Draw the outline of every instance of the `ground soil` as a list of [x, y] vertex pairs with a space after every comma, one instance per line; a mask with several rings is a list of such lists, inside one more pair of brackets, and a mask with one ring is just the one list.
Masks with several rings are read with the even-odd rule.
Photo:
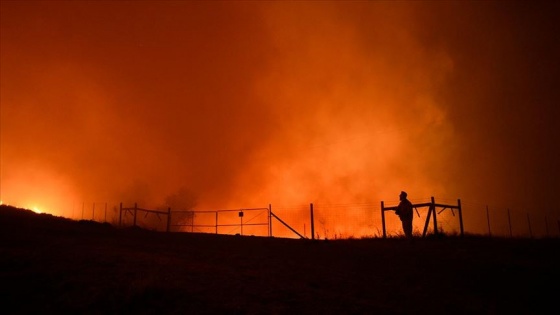
[[156, 232], [135, 228], [122, 228], [90, 221], [76, 221], [1, 205], [0, 213], [0, 297], [4, 314], [322, 314], [538, 314], [555, 313], [560, 279], [559, 239], [510, 239], [475, 236], [432, 236], [412, 241], [398, 238], [382, 239], [311, 240], [205, 234]]

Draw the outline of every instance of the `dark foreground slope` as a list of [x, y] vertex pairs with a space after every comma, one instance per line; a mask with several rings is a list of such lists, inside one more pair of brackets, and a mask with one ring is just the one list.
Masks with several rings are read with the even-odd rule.
[[540, 314], [555, 310], [560, 277], [559, 240], [491, 239], [478, 237], [417, 239], [412, 243], [399, 239], [371, 239], [323, 241], [178, 233], [161, 233], [135, 229], [118, 229], [109, 225], [86, 221], [73, 221], [0, 205], [0, 296], [3, 314], [75, 313], [82, 314], [400, 314]]

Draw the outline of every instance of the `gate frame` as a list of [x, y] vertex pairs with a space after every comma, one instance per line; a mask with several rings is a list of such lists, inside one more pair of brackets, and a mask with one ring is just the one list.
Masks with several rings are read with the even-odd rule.
[[[433, 215], [433, 226], [434, 234], [438, 236], [439, 232], [437, 225], [437, 215], [447, 209], [450, 209], [453, 213], [453, 209], [457, 209], [459, 214], [460, 232], [460, 236], [464, 236], [464, 231], [463, 224], [461, 202], [459, 198], [457, 201], [457, 205], [451, 205], [439, 204], [435, 203], [433, 195], [431, 198], [431, 202], [425, 203], [412, 204], [413, 207], [418, 215], [419, 216], [417, 208], [428, 207], [428, 214], [425, 223], [423, 232], [422, 237], [426, 236], [431, 216]], [[384, 204], [384, 201], [381, 201], [381, 212], [382, 220], [383, 238], [387, 238], [386, 232], [385, 215], [385, 211], [396, 211], [399, 205], [386, 207]], [[437, 207], [443, 208], [439, 212], [435, 212]]]
[[123, 203], [121, 201], [120, 205], [119, 216], [119, 226], [122, 226], [122, 214], [124, 210], [126, 216], [126, 213], [129, 212], [133, 215], [133, 226], [136, 227], [137, 225], [137, 214], [139, 211], [142, 212], [146, 212], [146, 216], [149, 214], [154, 214], [159, 217], [160, 213], [162, 215], [167, 215], [166, 233], [167, 231], [168, 233], [170, 229], [171, 213], [171, 209], [169, 208], [165, 211], [154, 210], [139, 208], [136, 202], [133, 207], [123, 207]]
[[[231, 209], [209, 210], [182, 210], [172, 211], [172, 213], [184, 213], [186, 212], [195, 214], [200, 213], [215, 213], [215, 224], [211, 225], [208, 224], [204, 225], [194, 224], [194, 216], [191, 224], [170, 224], [170, 226], [180, 227], [182, 226], [191, 227], [191, 233], [195, 232], [194, 231], [194, 227], [198, 227], [215, 228], [215, 234], [219, 234], [218, 229], [219, 227], [236, 226], [240, 226], [240, 235], [243, 235], [243, 226], [253, 226], [257, 225], [262, 226], [269, 226], [268, 230], [271, 234], [270, 221], [270, 208], [261, 207], [263, 208], [251, 208]], [[265, 211], [265, 210], [269, 212], [268, 217], [268, 222], [264, 223], [243, 223], [244, 211]], [[218, 224], [219, 220], [219, 213], [223, 212], [237, 212], [240, 219], [240, 224]]]

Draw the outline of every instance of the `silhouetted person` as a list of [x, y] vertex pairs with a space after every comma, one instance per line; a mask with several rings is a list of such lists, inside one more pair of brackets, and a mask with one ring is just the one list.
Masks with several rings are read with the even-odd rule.
[[407, 198], [407, 193], [402, 190], [399, 196], [400, 202], [395, 212], [399, 217], [402, 223], [403, 231], [407, 238], [412, 238], [412, 231], [413, 211], [413, 207], [411, 202]]

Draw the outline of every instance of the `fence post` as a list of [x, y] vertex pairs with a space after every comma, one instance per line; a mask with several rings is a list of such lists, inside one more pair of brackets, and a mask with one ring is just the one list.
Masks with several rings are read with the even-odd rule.
[[122, 226], [122, 202], [120, 202], [119, 213], [119, 226]]
[[427, 234], [427, 232], [429, 225], [430, 220], [433, 212], [435, 216], [435, 209], [433, 206], [433, 202], [429, 207], [428, 214], [425, 223], [422, 235], [422, 237], [425, 237]]
[[172, 208], [168, 207], [168, 218], [167, 223], [166, 232], [170, 232], [171, 215], [171, 209]]
[[242, 209], [238, 214], [240, 218], [240, 235], [243, 235], [243, 218], [244, 214]]
[[434, 233], [435, 235], [439, 234], [438, 228], [437, 225], [437, 218], [435, 206], [435, 199], [432, 195], [431, 199], [433, 215], [433, 219]]
[[313, 203], [310, 203], [310, 212], [311, 228], [311, 232], [312, 240], [316, 239], [315, 238], [314, 225], [314, 218], [313, 207]]
[[385, 213], [384, 206], [384, 201], [381, 201], [381, 208], [382, 226], [383, 236], [384, 240], [386, 237], [386, 233], [385, 218], [384, 211]]
[[461, 236], [464, 236], [463, 220], [462, 215], [462, 210], [461, 201], [462, 200], [458, 199], [458, 208], [460, 224], [460, 230]]
[[269, 206], [268, 212], [269, 220], [269, 237], [272, 237], [272, 208], [270, 203]]

